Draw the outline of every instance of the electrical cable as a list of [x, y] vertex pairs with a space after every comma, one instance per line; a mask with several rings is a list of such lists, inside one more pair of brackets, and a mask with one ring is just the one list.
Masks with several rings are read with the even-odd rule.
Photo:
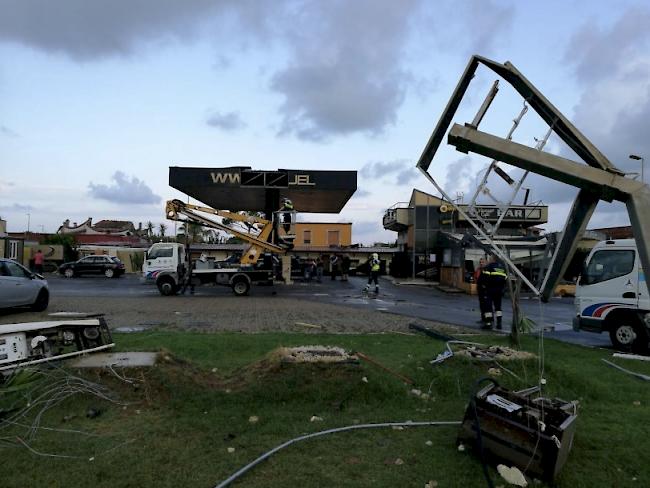
[[279, 451], [295, 443], [305, 440], [330, 434], [352, 430], [375, 428], [398, 427], [435, 426], [443, 426], [460, 425], [461, 421], [426, 421], [424, 422], [395, 422], [371, 424], [362, 424], [336, 428], [304, 435], [290, 440], [268, 451], [240, 469], [228, 478], [215, 486], [215, 488], [224, 488], [243, 475], [258, 464], [267, 459]]

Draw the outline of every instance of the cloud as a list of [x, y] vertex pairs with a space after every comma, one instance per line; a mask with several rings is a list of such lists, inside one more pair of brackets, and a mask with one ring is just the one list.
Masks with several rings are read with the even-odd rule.
[[206, 124], [210, 126], [228, 131], [236, 131], [245, 128], [247, 124], [243, 121], [238, 112], [228, 112], [226, 113], [214, 112], [206, 119]]
[[281, 134], [294, 134], [301, 139], [322, 140], [331, 135], [359, 132], [378, 133], [387, 125], [395, 122], [397, 110], [402, 103], [410, 76], [402, 66], [402, 55], [409, 33], [409, 22], [418, 12], [419, 2], [415, 0], [396, 2], [389, 0], [361, 0], [354, 2], [338, 0], [327, 2], [312, 1], [306, 2], [292, 26], [289, 45], [290, 59], [286, 67], [272, 77], [271, 88], [283, 95]]
[[593, 20], [585, 23], [582, 27], [573, 37], [564, 57], [565, 61], [573, 65], [576, 75], [580, 81], [589, 82], [610, 78], [613, 73], [620, 72], [629, 63], [629, 58], [637, 56], [640, 51], [648, 51], [644, 48], [648, 41], [648, 27], [650, 23], [650, 9], [639, 7], [632, 7], [623, 13], [619, 19], [608, 29], [603, 29], [596, 25]]
[[409, 161], [402, 159], [395, 159], [397, 160], [383, 162], [379, 161], [366, 163], [359, 171], [360, 175], [365, 178], [378, 179], [389, 174], [396, 173], [404, 170], [405, 166], [409, 164]]
[[249, 17], [250, 24], [257, 15], [263, 15], [264, 8], [255, 9], [254, 2], [227, 0], [187, 0], [180, 2], [173, 0], [118, 0], [107, 2], [95, 2], [83, 0], [67, 0], [63, 2], [53, 2], [49, 0], [21, 0], [4, 9], [0, 21], [0, 40], [15, 42], [51, 53], [61, 53], [77, 61], [90, 61], [115, 56], [129, 56], [148, 41], [190, 40], [197, 36], [200, 26], [216, 16], [233, 15], [242, 19]]
[[112, 175], [113, 185], [108, 185], [89, 183], [89, 193], [91, 197], [119, 204], [157, 204], [161, 202], [161, 197], [155, 194], [144, 182], [133, 176], [129, 179], [127, 175], [121, 171], [117, 171]]
[[9, 205], [4, 205], [0, 206], [0, 211], [3, 212], [12, 212], [25, 213], [30, 212], [34, 210], [34, 207], [30, 206], [31, 205], [26, 205], [14, 203], [15, 204]]

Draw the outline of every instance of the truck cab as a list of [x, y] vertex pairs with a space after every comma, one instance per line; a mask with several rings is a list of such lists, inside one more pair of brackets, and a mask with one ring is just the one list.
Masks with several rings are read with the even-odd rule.
[[610, 240], [598, 243], [593, 249], [586, 260], [576, 288], [574, 329], [599, 333], [608, 332], [613, 345], [620, 350], [647, 350], [650, 340], [650, 299], [647, 282], [634, 239], [624, 240]]

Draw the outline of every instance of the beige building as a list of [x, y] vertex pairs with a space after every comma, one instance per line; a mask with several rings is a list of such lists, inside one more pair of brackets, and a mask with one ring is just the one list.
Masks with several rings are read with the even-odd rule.
[[297, 247], [299, 246], [320, 247], [349, 247], [352, 242], [352, 223], [329, 223], [307, 222], [297, 222], [295, 226], [296, 230], [296, 238], [293, 244]]

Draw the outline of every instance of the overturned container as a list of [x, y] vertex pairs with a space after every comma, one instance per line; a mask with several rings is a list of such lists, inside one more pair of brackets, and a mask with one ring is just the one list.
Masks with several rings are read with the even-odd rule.
[[494, 380], [488, 379], [491, 383], [477, 392], [467, 408], [458, 437], [458, 443], [473, 446], [490, 464], [494, 462], [517, 466], [526, 474], [550, 481], [556, 477], [565, 463], [572, 447], [577, 417], [577, 401], [569, 402], [556, 398], [552, 399], [533, 395], [539, 392], [539, 387], [513, 392], [501, 387]]

